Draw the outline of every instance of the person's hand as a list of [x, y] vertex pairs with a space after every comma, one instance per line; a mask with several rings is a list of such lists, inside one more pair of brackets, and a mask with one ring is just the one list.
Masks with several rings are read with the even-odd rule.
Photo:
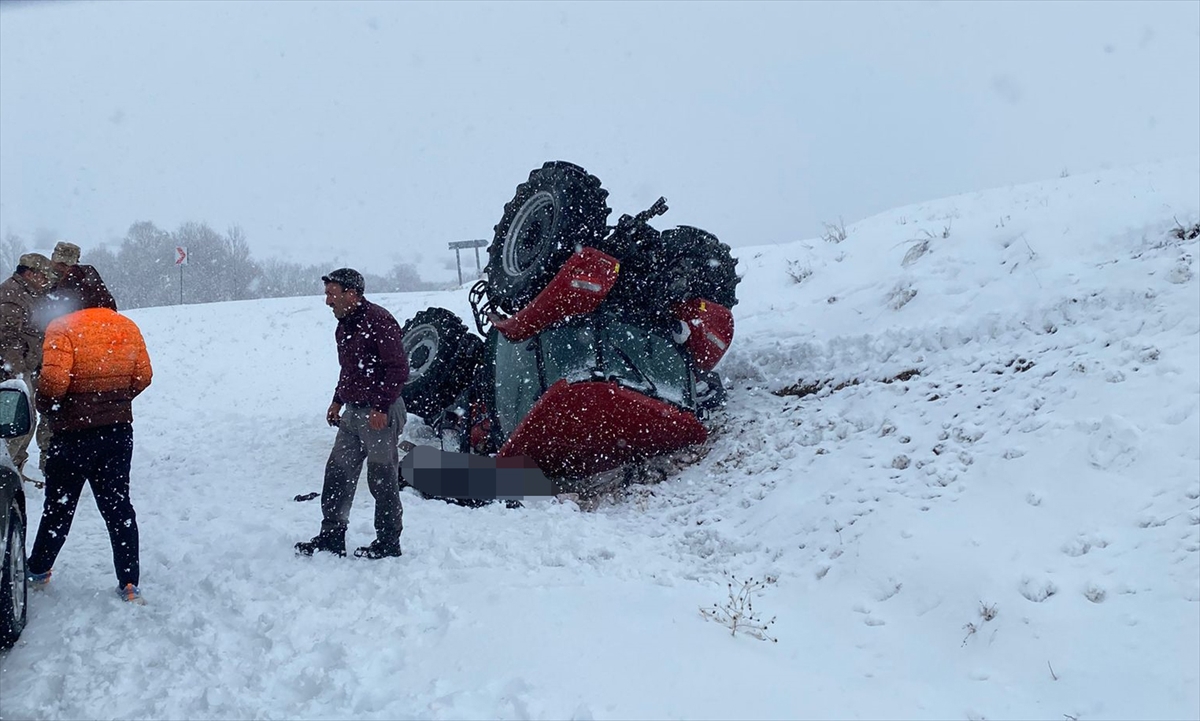
[[388, 418], [387, 414], [373, 408], [370, 412], [368, 422], [370, 428], [377, 431], [382, 430], [388, 425]]
[[335, 427], [339, 425], [340, 421], [340, 415], [342, 404], [334, 402], [328, 407], [326, 418], [328, 424]]

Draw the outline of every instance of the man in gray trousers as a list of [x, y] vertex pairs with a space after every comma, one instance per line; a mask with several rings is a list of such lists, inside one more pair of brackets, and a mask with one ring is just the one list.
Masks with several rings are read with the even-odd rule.
[[326, 466], [322, 495], [322, 524], [320, 533], [313, 539], [295, 544], [297, 554], [310, 556], [319, 551], [345, 556], [345, 535], [362, 465], [366, 461], [368, 486], [375, 500], [375, 541], [354, 551], [356, 557], [377, 559], [401, 555], [402, 508], [399, 493], [399, 437], [407, 418], [401, 393], [410, 371], [400, 325], [387, 310], [364, 299], [364, 277], [353, 269], [341, 268], [324, 277], [326, 303], [339, 321], [335, 333], [341, 373], [326, 419], [339, 430]]

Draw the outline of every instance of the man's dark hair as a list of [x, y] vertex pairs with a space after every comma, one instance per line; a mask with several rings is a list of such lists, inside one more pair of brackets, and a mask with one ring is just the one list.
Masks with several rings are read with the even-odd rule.
[[334, 283], [342, 287], [343, 291], [354, 290], [361, 295], [365, 289], [365, 283], [362, 274], [355, 270], [350, 268], [339, 268], [322, 277], [323, 283]]

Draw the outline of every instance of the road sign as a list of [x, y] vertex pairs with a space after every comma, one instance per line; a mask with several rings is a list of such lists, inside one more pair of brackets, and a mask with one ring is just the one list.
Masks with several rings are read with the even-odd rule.
[[461, 261], [459, 255], [460, 250], [470, 248], [474, 248], [477, 267], [477, 271], [481, 270], [478, 248], [487, 246], [489, 241], [482, 239], [477, 240], [455, 241], [449, 243], [449, 248], [455, 251], [458, 273], [459, 285], [462, 285]]
[[483, 247], [487, 245], [489, 241], [483, 239], [473, 240], [449, 242], [449, 248], [453, 250]]
[[176, 246], [175, 250], [176, 254], [175, 264], [180, 266], [188, 264], [188, 252], [186, 246]]

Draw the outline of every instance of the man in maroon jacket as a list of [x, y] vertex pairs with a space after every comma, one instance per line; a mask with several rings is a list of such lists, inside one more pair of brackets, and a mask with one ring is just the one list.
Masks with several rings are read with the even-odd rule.
[[375, 541], [354, 551], [356, 557], [377, 559], [401, 555], [402, 508], [399, 493], [399, 436], [407, 419], [401, 392], [410, 372], [399, 323], [387, 310], [364, 299], [364, 277], [354, 269], [342, 268], [324, 276], [326, 303], [339, 321], [335, 332], [341, 373], [325, 420], [339, 430], [326, 466], [322, 496], [322, 527], [316, 538], [295, 545], [298, 554], [310, 556], [319, 551], [345, 556], [345, 535], [357, 484], [365, 459], [369, 489], [375, 499]]

